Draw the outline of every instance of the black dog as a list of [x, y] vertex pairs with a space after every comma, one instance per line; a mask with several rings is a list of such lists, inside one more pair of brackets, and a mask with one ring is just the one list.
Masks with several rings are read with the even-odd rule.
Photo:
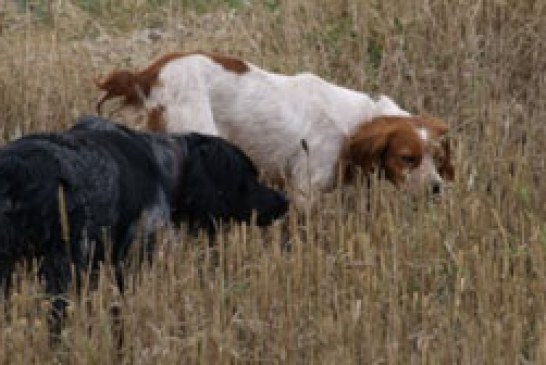
[[123, 293], [123, 264], [137, 231], [142, 232], [144, 237], [151, 235], [159, 226], [169, 222], [178, 223], [185, 221], [192, 232], [203, 229], [213, 236], [217, 223], [230, 220], [250, 222], [255, 212], [257, 225], [266, 226], [286, 212], [288, 204], [285, 196], [259, 183], [255, 167], [240, 150], [219, 138], [195, 134], [169, 135], [138, 132], [96, 117], [83, 117], [71, 130], [58, 134], [39, 134], [27, 136], [0, 148], [0, 283], [4, 286], [5, 296], [9, 291], [11, 274], [17, 262], [36, 259], [40, 262], [39, 274], [44, 278], [47, 293], [53, 297], [52, 332], [60, 332], [60, 322], [66, 303], [60, 296], [65, 293], [71, 280], [71, 264], [74, 268], [76, 288], [80, 287], [81, 274], [89, 267], [93, 273], [108, 254], [115, 269], [117, 283]]

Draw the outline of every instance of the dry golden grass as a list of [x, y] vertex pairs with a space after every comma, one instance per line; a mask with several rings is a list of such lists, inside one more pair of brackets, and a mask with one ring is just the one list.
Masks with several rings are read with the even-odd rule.
[[319, 214], [298, 217], [293, 211], [284, 224], [262, 231], [249, 227], [229, 227], [220, 237], [216, 252], [209, 252], [204, 241], [173, 231], [162, 232], [154, 265], [135, 270], [123, 306], [125, 341], [122, 358], [116, 356], [108, 312], [117, 295], [108, 265], [101, 273], [100, 288], [81, 298], [71, 295], [73, 303], [60, 347], [50, 349], [44, 320], [47, 307], [33, 273], [19, 272], [18, 287], [5, 316], [0, 316], [0, 364], [54, 363], [106, 364], [118, 361], [141, 364], [226, 363], [423, 364], [546, 364], [546, 5], [545, 1], [491, 0], [377, 1], [367, 0], [159, 1], [19, 1], [0, 0], [0, 138], [3, 142], [29, 132], [63, 129], [81, 114], [93, 112], [97, 93], [91, 80], [117, 67], [141, 67], [163, 51], [199, 48], [235, 54], [271, 70], [290, 73], [308, 70], [335, 82], [360, 90], [389, 94], [410, 111], [428, 113], [444, 118], [454, 130], [457, 180], [440, 204], [411, 200], [385, 183], [375, 182], [368, 212], [365, 192], [349, 188], [324, 196]]

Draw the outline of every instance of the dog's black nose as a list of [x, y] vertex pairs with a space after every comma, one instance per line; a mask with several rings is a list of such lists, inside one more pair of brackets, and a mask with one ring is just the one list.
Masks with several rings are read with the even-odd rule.
[[288, 209], [289, 203], [288, 199], [284, 193], [280, 192], [278, 192], [277, 199], [279, 206], [279, 216], [281, 216], [285, 214]]
[[433, 182], [431, 188], [432, 193], [433, 195], [437, 195], [441, 194], [442, 190], [442, 184], [439, 182]]
[[258, 211], [257, 221], [257, 225], [262, 227], [272, 224], [274, 220], [278, 219], [285, 215], [288, 209], [289, 204], [288, 200], [284, 194], [279, 192], [274, 192], [274, 196], [270, 197], [272, 198], [263, 210]]

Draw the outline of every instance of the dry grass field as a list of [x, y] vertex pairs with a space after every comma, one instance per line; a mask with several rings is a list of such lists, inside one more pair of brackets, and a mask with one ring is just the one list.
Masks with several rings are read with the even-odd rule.
[[[64, 129], [79, 115], [93, 112], [97, 93], [92, 80], [118, 67], [142, 67], [156, 56], [166, 51], [200, 49], [231, 53], [271, 70], [287, 73], [310, 71], [336, 83], [367, 92], [388, 94], [413, 113], [428, 113], [445, 119], [452, 128], [457, 179], [440, 203], [410, 199], [386, 182], [374, 181], [370, 195], [358, 187], [339, 189], [322, 197], [318, 214], [289, 214], [285, 221], [265, 230], [242, 226], [225, 227], [215, 251], [208, 249], [205, 239], [191, 238], [176, 230], [161, 232], [154, 264], [132, 271], [126, 297], [118, 298], [109, 265], [102, 270], [98, 289], [80, 297], [72, 293], [69, 315], [59, 346], [50, 348], [46, 324], [47, 302], [33, 271], [19, 270], [16, 291], [0, 316], [0, 364], [222, 364], [226, 363], [317, 364], [546, 364], [546, 2], [538, 0], [433, 0], [425, 1], [381, 0], [0, 0], [0, 143], [31, 132]], [[125, 335], [121, 353], [115, 350], [109, 307], [122, 300]], [[134, 125], [115, 111], [115, 102], [107, 108], [113, 119]]]

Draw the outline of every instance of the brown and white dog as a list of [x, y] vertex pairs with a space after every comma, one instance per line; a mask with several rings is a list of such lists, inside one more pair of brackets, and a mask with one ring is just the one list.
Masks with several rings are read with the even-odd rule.
[[241, 148], [272, 179], [283, 179], [297, 192], [296, 203], [301, 206], [313, 190], [327, 190], [334, 185], [337, 169], [343, 165], [345, 176], [360, 168], [365, 174], [377, 170], [400, 188], [414, 192], [427, 190], [440, 194], [446, 180], [452, 180], [454, 175], [448, 144], [443, 140], [448, 128], [445, 123], [431, 118], [411, 115], [384, 95], [375, 99], [364, 93], [337, 86], [309, 73], [304, 73], [291, 76], [272, 73], [237, 58], [197, 51], [186, 53], [173, 53], [165, 55], [141, 71], [115, 71], [96, 83], [103, 93], [97, 104], [98, 113], [104, 101], [121, 96], [125, 105], [144, 106], [148, 113], [148, 126], [151, 130], [174, 132], [194, 131], [224, 137]]

